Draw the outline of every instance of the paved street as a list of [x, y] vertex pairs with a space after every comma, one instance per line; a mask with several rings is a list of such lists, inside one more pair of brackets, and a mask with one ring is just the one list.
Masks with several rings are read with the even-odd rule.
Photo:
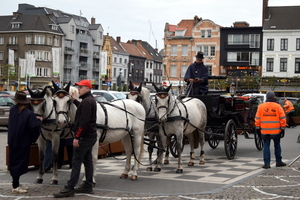
[[[196, 163], [193, 167], [186, 166], [189, 156], [189, 146], [185, 145], [183, 156], [184, 169], [183, 174], [175, 174], [177, 159], [171, 157], [169, 165], [162, 165], [162, 172], [146, 172], [146, 166], [140, 166], [137, 182], [127, 179], [118, 179], [124, 168], [124, 160], [117, 160], [111, 157], [98, 160], [97, 167], [98, 176], [93, 195], [81, 194], [76, 195], [71, 199], [114, 199], [118, 200], [125, 199], [300, 199], [300, 159], [290, 167], [275, 168], [273, 149], [272, 146], [272, 160], [271, 169], [265, 170], [260, 167], [263, 163], [262, 158], [262, 153], [256, 149], [253, 139], [246, 139], [239, 135], [237, 153], [235, 159], [229, 160], [226, 158], [222, 141], [216, 149], [211, 149], [207, 143], [205, 148], [206, 158], [206, 164], [201, 166]], [[5, 165], [5, 150], [7, 133], [3, 130], [0, 134], [1, 152], [0, 195], [0, 199], [53, 199], [53, 193], [59, 191], [67, 181], [71, 171], [65, 166], [59, 172], [58, 185], [52, 187], [48, 184], [51, 178], [51, 174], [44, 174], [44, 184], [34, 184], [38, 171], [33, 168], [25, 175], [21, 176], [21, 182], [30, 188], [28, 193], [19, 195], [11, 194], [11, 179]], [[300, 125], [298, 127], [286, 130], [286, 135], [282, 141], [282, 151], [283, 161], [289, 163], [300, 154], [300, 144], [295, 143], [300, 130]], [[147, 153], [145, 151], [142, 162], [145, 165], [147, 161]], [[119, 159], [123, 159], [125, 155], [116, 157]], [[195, 156], [199, 156], [198, 148]]]

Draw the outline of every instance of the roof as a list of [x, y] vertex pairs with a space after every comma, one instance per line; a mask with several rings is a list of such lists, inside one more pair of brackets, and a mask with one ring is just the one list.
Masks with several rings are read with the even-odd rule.
[[[174, 28], [173, 26], [175, 25], [169, 25], [169, 30], [172, 32], [174, 32], [171, 36], [175, 36], [176, 29], [177, 30], [186, 30], [184, 37], [185, 36], [192, 36], [192, 30], [194, 26], [194, 20], [192, 19], [183, 19], [185, 20], [181, 20], [177, 26]], [[172, 31], [171, 31], [171, 27], [174, 30]]]
[[90, 24], [88, 28], [90, 29], [88, 30], [96, 30], [100, 27], [102, 26], [99, 24]]
[[120, 44], [111, 36], [107, 36], [106, 34], [105, 38], [108, 37], [110, 38], [110, 42], [112, 46], [112, 51], [115, 53], [120, 53], [128, 55], [128, 53], [124, 50], [122, 46], [118, 45]]
[[141, 44], [149, 54], [153, 57], [154, 60], [158, 62], [162, 62], [162, 56], [157, 52], [158, 51], [154, 49], [148, 42], [144, 41], [142, 41]]
[[[19, 15], [15, 18], [14, 19], [12, 14], [11, 16], [0, 16], [0, 31], [23, 31], [27, 30], [42, 31], [61, 33], [60, 29], [54, 30], [52, 30], [51, 26], [48, 25], [53, 24], [54, 24], [47, 16], [43, 15]], [[14, 23], [20, 22], [21, 24], [19, 28], [12, 28], [11, 23], [12, 22], [16, 22]]]
[[144, 47], [142, 46], [141, 41], [133, 40], [131, 41], [126, 42], [129, 43], [130, 43], [135, 45], [143, 55], [143, 57], [144, 57], [148, 60], [154, 60], [154, 59]]
[[299, 21], [300, 17], [300, 6], [283, 6], [279, 7], [267, 7], [267, 11], [269, 18], [270, 19], [265, 19], [263, 27], [265, 30], [282, 29], [300, 29], [300, 25]]
[[122, 46], [127, 52], [128, 53], [133, 56], [144, 57], [145, 59], [145, 57], [135, 45], [128, 43], [121, 42], [120, 44], [122, 45]]

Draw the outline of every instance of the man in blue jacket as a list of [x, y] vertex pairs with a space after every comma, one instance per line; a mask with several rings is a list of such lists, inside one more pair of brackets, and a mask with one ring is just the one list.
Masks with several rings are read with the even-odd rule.
[[187, 87], [189, 88], [190, 92], [188, 91], [186, 92], [192, 95], [199, 95], [206, 94], [208, 91], [208, 86], [207, 88], [208, 82], [208, 69], [203, 63], [203, 52], [201, 52], [199, 51], [196, 56], [196, 61], [188, 67], [187, 71], [186, 72], [184, 80], [189, 83]]

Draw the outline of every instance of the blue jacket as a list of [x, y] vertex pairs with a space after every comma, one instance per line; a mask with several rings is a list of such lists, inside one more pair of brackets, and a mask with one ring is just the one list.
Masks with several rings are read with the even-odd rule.
[[194, 86], [199, 86], [201, 90], [202, 89], [206, 89], [207, 91], [208, 79], [208, 69], [203, 63], [199, 64], [195, 62], [189, 66], [186, 72], [184, 79], [187, 83], [188, 81], [188, 79], [193, 78], [191, 79], [200, 78], [201, 80], [201, 81], [197, 83], [194, 83]]

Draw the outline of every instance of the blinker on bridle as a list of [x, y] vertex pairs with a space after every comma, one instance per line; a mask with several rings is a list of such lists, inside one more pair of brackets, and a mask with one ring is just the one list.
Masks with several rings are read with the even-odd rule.
[[159, 92], [155, 95], [158, 97], [162, 99], [163, 99], [167, 97], [168, 97], [168, 93], [164, 92]]

